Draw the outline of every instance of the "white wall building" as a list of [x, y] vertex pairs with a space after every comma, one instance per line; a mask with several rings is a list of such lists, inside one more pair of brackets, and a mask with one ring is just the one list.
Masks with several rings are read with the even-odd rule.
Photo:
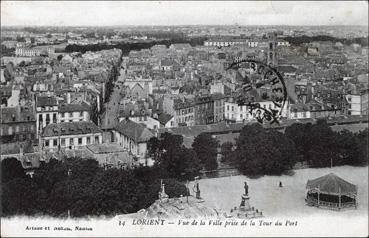
[[94, 123], [90, 122], [63, 122], [65, 123], [50, 124], [44, 128], [42, 135], [42, 145], [44, 149], [52, 151], [56, 151], [60, 149], [76, 149], [87, 145], [96, 144], [102, 144], [102, 130], [97, 127]]
[[134, 155], [140, 158], [146, 157], [147, 153], [147, 142], [155, 135], [151, 131], [142, 124], [136, 123], [130, 120], [122, 120], [113, 130], [114, 137], [114, 141], [121, 146]]
[[345, 97], [347, 104], [347, 114], [350, 115], [361, 115], [361, 96], [359, 95], [345, 95]]
[[[249, 121], [256, 120], [257, 112], [258, 109], [255, 109], [251, 114], [249, 108], [245, 105], [241, 106], [239, 105], [231, 99], [232, 100], [225, 101], [224, 106], [224, 116], [225, 120], [227, 120], [237, 122]], [[280, 109], [271, 101], [262, 101], [258, 102], [262, 108], [269, 109], [274, 109], [279, 111]], [[288, 114], [287, 103], [286, 103], [282, 111], [282, 117], [287, 117]], [[264, 110], [260, 110], [261, 114], [261, 117], [264, 113]]]

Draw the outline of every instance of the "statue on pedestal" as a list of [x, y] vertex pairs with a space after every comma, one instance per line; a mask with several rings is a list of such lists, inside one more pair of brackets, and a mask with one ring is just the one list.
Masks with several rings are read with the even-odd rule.
[[167, 202], [169, 197], [165, 192], [165, 183], [164, 185], [161, 179], [161, 191], [159, 191], [159, 199], [161, 202], [166, 200]]
[[195, 192], [196, 196], [197, 199], [201, 199], [199, 185], [198, 181], [198, 177], [195, 177], [195, 182], [193, 191]]
[[249, 189], [247, 182], [244, 182], [245, 195], [248, 196], [248, 187]]
[[[242, 208], [249, 207], [249, 203], [248, 202], [249, 198], [248, 193], [248, 187], [249, 189], [247, 182], [244, 182], [244, 186], [245, 192], [241, 197], [241, 201], [240, 208]], [[246, 203], [247, 200], [247, 205]]]

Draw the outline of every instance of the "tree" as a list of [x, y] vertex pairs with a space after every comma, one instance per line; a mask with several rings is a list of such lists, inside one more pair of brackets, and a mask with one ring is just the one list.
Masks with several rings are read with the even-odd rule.
[[237, 141], [237, 148], [235, 152], [237, 166], [241, 172], [247, 175], [280, 175], [285, 171], [291, 169], [295, 163], [296, 152], [294, 143], [283, 134], [277, 131], [267, 131], [259, 124], [253, 124], [251, 125], [247, 125], [243, 128]]
[[331, 128], [330, 128], [325, 120], [319, 120], [314, 124], [313, 124], [307, 136], [307, 140], [311, 142], [311, 146], [309, 150], [306, 155], [307, 160], [312, 167], [329, 167], [332, 160], [334, 165], [336, 161], [339, 156], [337, 150], [337, 144], [336, 135]]
[[15, 76], [14, 75], [14, 66], [13, 62], [9, 62], [6, 66], [6, 68], [4, 70], [4, 77], [6, 81], [11, 81], [13, 80]]
[[192, 146], [202, 164], [205, 168], [207, 170], [213, 170], [217, 168], [218, 167], [217, 158], [217, 149], [219, 145], [218, 141], [211, 136], [210, 134], [206, 133], [202, 133], [195, 137], [193, 144], [192, 145]]
[[[182, 183], [176, 180], [176, 179], [169, 178], [167, 179], [163, 179], [162, 181], [165, 186], [165, 191], [169, 198], [184, 196], [189, 195], [186, 186]], [[142, 201], [142, 207], [147, 208], [157, 200], [159, 191], [161, 191], [161, 179], [158, 179], [153, 181], [147, 186], [146, 191], [146, 195], [145, 200]]]
[[356, 137], [359, 144], [359, 149], [360, 153], [358, 157], [357, 165], [368, 165], [368, 134], [369, 132], [367, 127], [366, 129], [356, 134]]
[[[52, 189], [49, 196], [49, 205], [51, 209], [52, 207], [51, 214], [56, 216], [62, 215], [66, 216], [68, 213], [69, 209], [71, 216], [76, 216], [89, 214], [89, 212], [85, 209], [86, 205], [85, 203], [88, 198], [86, 191], [88, 191], [88, 186], [83, 180], [73, 179], [65, 179], [55, 184]], [[78, 207], [74, 206], [78, 203]], [[84, 213], [80, 211], [85, 211]]]
[[334, 148], [337, 158], [335, 158], [335, 166], [340, 165], [359, 165], [360, 163], [360, 155], [361, 151], [360, 144], [359, 140], [355, 134], [345, 129], [345, 130], [338, 132], [334, 133], [336, 134], [335, 138], [335, 148]]
[[[72, 217], [79, 217], [90, 215], [105, 215], [110, 216], [118, 214], [135, 212], [152, 204], [158, 197], [158, 192], [160, 188], [160, 179], [164, 179], [167, 194], [171, 197], [185, 195], [187, 191], [184, 185], [173, 178], [169, 178], [168, 172], [159, 166], [141, 168], [133, 170], [126, 170], [113, 168], [105, 170], [99, 167], [96, 161], [91, 159], [70, 158], [62, 161], [52, 159], [47, 163], [42, 163], [32, 178], [12, 175], [12, 179], [2, 183], [1, 189], [2, 199], [2, 215], [6, 216], [10, 215], [21, 214], [31, 215], [40, 214], [55, 216], [66, 216], [69, 210]], [[169, 160], [167, 166], [172, 168], [170, 176], [187, 178], [183, 175], [194, 173], [193, 159], [197, 157], [194, 151], [181, 146], [178, 155]], [[8, 166], [10, 160], [3, 160], [7, 164], [2, 169], [16, 166]], [[175, 149], [167, 146], [174, 153]], [[167, 139], [171, 139], [169, 134]]]
[[305, 160], [306, 158], [305, 157], [310, 149], [312, 145], [311, 136], [309, 136], [312, 125], [311, 123], [301, 124], [303, 123], [295, 123], [285, 128], [285, 135], [295, 143], [296, 149], [301, 159]]
[[33, 182], [31, 178], [16, 178], [6, 183], [2, 183], [1, 189], [2, 195], [2, 199], [1, 203], [2, 207], [2, 215], [6, 216], [11, 215], [34, 215], [37, 213], [42, 213], [41, 206], [42, 208], [44, 200], [46, 198], [45, 193], [37, 187], [37, 185]]
[[89, 195], [86, 200], [86, 204], [88, 204], [88, 209], [91, 215], [112, 215], [130, 213], [138, 211], [141, 207], [139, 205], [140, 200], [145, 193], [144, 190], [144, 185], [138, 180], [134, 178], [132, 172], [123, 170], [113, 169], [109, 169], [98, 174], [94, 178], [89, 187], [87, 192]]
[[195, 152], [191, 149], [186, 148], [182, 145], [183, 143], [183, 137], [180, 135], [175, 135], [168, 133], [162, 133], [159, 139], [153, 138], [148, 142], [149, 154], [153, 157], [155, 161], [155, 165], [159, 167], [163, 171], [165, 171], [161, 173], [173, 178], [185, 179], [192, 178], [198, 174], [200, 169], [200, 164]]
[[224, 142], [221, 146], [222, 162], [227, 162], [225, 161], [231, 162], [233, 158], [232, 159], [233, 149], [233, 143], [228, 141], [229, 142]]
[[25, 178], [26, 176], [24, 169], [21, 163], [18, 159], [14, 158], [7, 158], [2, 161], [1, 162], [1, 177], [2, 183], [5, 183], [13, 179], [20, 178]]

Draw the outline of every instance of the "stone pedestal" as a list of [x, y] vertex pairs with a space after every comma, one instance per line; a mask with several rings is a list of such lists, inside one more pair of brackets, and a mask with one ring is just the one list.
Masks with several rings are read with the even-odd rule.
[[249, 201], [250, 197], [247, 195], [243, 194], [241, 197], [241, 203], [239, 207], [240, 210], [245, 211], [251, 210], [251, 207]]

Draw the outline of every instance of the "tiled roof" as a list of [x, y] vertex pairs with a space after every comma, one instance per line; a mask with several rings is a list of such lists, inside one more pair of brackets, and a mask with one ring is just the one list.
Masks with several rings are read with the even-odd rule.
[[122, 152], [126, 151], [124, 148], [116, 144], [92, 144], [87, 146], [88, 149], [95, 154], [99, 154], [110, 153]]
[[90, 109], [89, 105], [84, 102], [81, 104], [61, 104], [59, 107], [59, 112], [74, 112], [85, 111], [89, 111]]
[[185, 100], [184, 102], [180, 100], [175, 100], [174, 103], [174, 107], [177, 111], [179, 109], [193, 107], [195, 105], [193, 101], [191, 101]]
[[[19, 109], [16, 107], [5, 107], [1, 109], [1, 123], [17, 122], [34, 121], [35, 119], [32, 108], [25, 108]], [[13, 119], [14, 117], [14, 121]]]
[[115, 128], [115, 130], [124, 135], [128, 137], [136, 142], [145, 142], [149, 140], [150, 138], [154, 136], [154, 134], [147, 128], [144, 125], [136, 123], [132, 121], [128, 120], [122, 120]]
[[22, 146], [23, 150], [23, 153], [33, 153], [34, 151], [32, 144], [28, 141], [24, 142], [20, 142], [8, 143], [1, 144], [0, 154], [3, 155], [16, 154], [20, 153], [20, 149]]
[[309, 111], [309, 109], [308, 105], [299, 103], [300, 104], [295, 104], [291, 105], [291, 111], [294, 112], [304, 112]]
[[158, 121], [162, 124], [164, 125], [174, 117], [170, 115], [165, 113], [160, 113], [158, 116]]
[[145, 109], [145, 106], [141, 103], [132, 104], [134, 103], [128, 103], [124, 105], [124, 109], [119, 111], [119, 117], [131, 117], [144, 116], [148, 116], [151, 114], [149, 110]]
[[172, 66], [174, 64], [173, 60], [169, 59], [162, 59], [160, 64], [162, 65], [160, 66]]
[[89, 134], [94, 133], [102, 133], [102, 130], [96, 126], [93, 122], [87, 122], [81, 121], [83, 122], [67, 122], [55, 124], [55, 123], [50, 124], [45, 127], [43, 133], [43, 137], [59, 136], [68, 135]]
[[279, 67], [278, 65], [278, 70], [279, 72], [288, 73], [295, 73], [297, 69], [297, 68], [294, 67], [290, 65], [280, 65]]
[[51, 96], [38, 96], [36, 99], [36, 105], [37, 107], [48, 106], [56, 106], [57, 104], [57, 99], [55, 97]]
[[192, 48], [190, 44], [186, 43], [181, 43], [177, 44], [173, 44], [169, 47], [173, 48], [178, 49], [176, 50], [181, 49]]

